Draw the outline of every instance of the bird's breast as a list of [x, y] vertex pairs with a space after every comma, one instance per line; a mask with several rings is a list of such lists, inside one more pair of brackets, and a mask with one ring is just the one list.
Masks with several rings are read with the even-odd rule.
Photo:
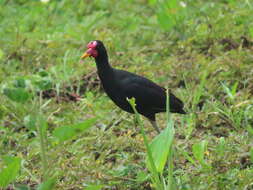
[[133, 113], [133, 111], [129, 103], [128, 104], [127, 98], [121, 90], [120, 87], [115, 86], [114, 88], [109, 87], [108, 89], [108, 86], [103, 86], [103, 87], [105, 91], [105, 92], [112, 101], [119, 107], [125, 111], [132, 113]]

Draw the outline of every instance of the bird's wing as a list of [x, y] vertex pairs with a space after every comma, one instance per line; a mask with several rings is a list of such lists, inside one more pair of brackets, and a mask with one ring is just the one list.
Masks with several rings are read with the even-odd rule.
[[[151, 112], [161, 112], [166, 111], [166, 89], [160, 86], [148, 79], [138, 75], [136, 75], [132, 73], [126, 72], [128, 71], [117, 70], [117, 72], [116, 72], [119, 86], [121, 94], [126, 97], [130, 98], [134, 97], [136, 101], [137, 107], [141, 108], [138, 110], [148, 110]], [[173, 94], [169, 92], [170, 111], [172, 112], [181, 113], [185, 113], [183, 109], [184, 105], [182, 101]]]
[[166, 94], [165, 89], [157, 85], [151, 81], [145, 78], [139, 77], [131, 77], [121, 81], [122, 90], [126, 97], [130, 98], [134, 97], [136, 101], [137, 106], [139, 106], [149, 108], [155, 111], [163, 111], [165, 107], [166, 103]]

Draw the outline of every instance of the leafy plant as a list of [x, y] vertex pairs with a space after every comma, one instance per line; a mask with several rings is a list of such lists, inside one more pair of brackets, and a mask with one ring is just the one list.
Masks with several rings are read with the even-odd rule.
[[186, 5], [184, 2], [176, 0], [161, 0], [163, 1], [157, 0], [151, 0], [148, 2], [152, 5], [156, 7], [156, 14], [158, 23], [160, 26], [160, 27], [166, 31], [170, 31], [174, 27], [176, 27], [181, 24], [186, 16], [186, 8], [185, 10]]
[[38, 186], [36, 190], [50, 190], [54, 189], [54, 187], [56, 183], [56, 179], [55, 178], [51, 178], [47, 180], [42, 183]]
[[193, 154], [195, 158], [196, 159], [198, 160], [202, 167], [207, 168], [211, 169], [209, 168], [211, 168], [210, 164], [209, 166], [204, 159], [204, 157], [207, 147], [208, 142], [204, 140], [198, 143], [195, 143], [192, 147]]
[[[153, 139], [149, 146], [152, 152], [152, 154], [156, 168], [159, 173], [162, 173], [167, 162], [167, 160], [168, 156], [172, 154], [171, 146], [173, 142], [175, 133], [174, 128], [174, 124], [172, 120], [170, 120], [167, 124], [167, 126], [164, 131]], [[148, 166], [150, 169], [150, 162], [148, 162]]]
[[19, 173], [21, 166], [21, 159], [17, 157], [11, 156], [3, 156], [2, 159], [6, 166], [4, 167], [6, 168], [1, 169], [0, 174], [0, 187], [2, 188], [6, 188], [9, 184], [15, 180]]
[[65, 126], [60, 127], [56, 128], [53, 132], [53, 136], [55, 137], [61, 142], [68, 140], [84, 131], [93, 126], [93, 125], [96, 121], [96, 118], [90, 118], [92, 119], [88, 119], [83, 122], [76, 124]]
[[230, 88], [226, 85], [223, 83], [221, 83], [224, 90], [229, 98], [229, 100], [233, 103], [234, 98], [235, 100], [236, 91], [237, 93], [238, 82], [235, 82], [233, 86], [231, 87], [233, 88]]
[[224, 137], [221, 137], [219, 140], [219, 144], [217, 146], [216, 151], [218, 155], [218, 156], [222, 158], [224, 155], [226, 146], [226, 142]]
[[[172, 119], [169, 115], [169, 100], [168, 89], [167, 91], [167, 125], [166, 129], [161, 132], [158, 136], [157, 135], [153, 141], [149, 144], [147, 138], [146, 134], [145, 134], [143, 122], [140, 119], [140, 117], [135, 107], [135, 102], [134, 98], [128, 100], [134, 110], [137, 121], [137, 124], [141, 126], [141, 131], [145, 146], [147, 150], [147, 161], [146, 165], [149, 170], [151, 173], [151, 179], [156, 189], [165, 190], [173, 190], [175, 187], [173, 176], [173, 146], [174, 132], [175, 134], [174, 128], [174, 124]], [[163, 172], [164, 174], [164, 169], [166, 165], [167, 162], [168, 164], [168, 172], [167, 177], [164, 177]]]
[[103, 185], [89, 185], [85, 188], [83, 189], [85, 190], [101, 190], [103, 187]]
[[30, 97], [31, 97], [29, 92], [23, 88], [5, 88], [4, 90], [4, 94], [10, 99], [13, 101], [20, 103], [24, 103], [28, 101]]

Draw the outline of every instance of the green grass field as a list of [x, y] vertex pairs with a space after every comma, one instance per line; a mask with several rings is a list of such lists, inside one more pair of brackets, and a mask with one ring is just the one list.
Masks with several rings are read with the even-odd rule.
[[[113, 66], [133, 72], [146, 77], [165, 87], [169, 87], [185, 104], [186, 115], [173, 114], [175, 133], [169, 163], [159, 175], [173, 181], [174, 187], [166, 189], [195, 190], [253, 190], [253, 13], [253, 2], [249, 0], [197, 0], [193, 1], [161, 0], [54, 0], [46, 2], [34, 0], [0, 0], [0, 189], [19, 190], [35, 189], [42, 190], [58, 189], [75, 190], [122, 190], [159, 189], [152, 179], [152, 173], [145, 162], [147, 153], [140, 128], [135, 125], [133, 116], [117, 108], [103, 91], [96, 73], [96, 66], [93, 59], [80, 60], [88, 42], [97, 39], [102, 40], [106, 46]], [[156, 132], [145, 118], [140, 118], [143, 122], [148, 142], [155, 138]], [[161, 128], [166, 129], [166, 113], [158, 115], [158, 123]], [[169, 165], [174, 167], [171, 175]]]

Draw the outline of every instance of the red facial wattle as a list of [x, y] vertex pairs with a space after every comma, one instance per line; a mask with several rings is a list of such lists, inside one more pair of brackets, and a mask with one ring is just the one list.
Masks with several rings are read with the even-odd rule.
[[96, 57], [98, 56], [98, 53], [96, 49], [89, 48], [86, 52], [86, 53], [95, 58]]
[[81, 58], [83, 59], [87, 57], [90, 57], [91, 56], [95, 58], [98, 56], [98, 53], [96, 49], [97, 43], [96, 41], [91, 41], [93, 42], [88, 43], [87, 47], [88, 49], [82, 56]]

